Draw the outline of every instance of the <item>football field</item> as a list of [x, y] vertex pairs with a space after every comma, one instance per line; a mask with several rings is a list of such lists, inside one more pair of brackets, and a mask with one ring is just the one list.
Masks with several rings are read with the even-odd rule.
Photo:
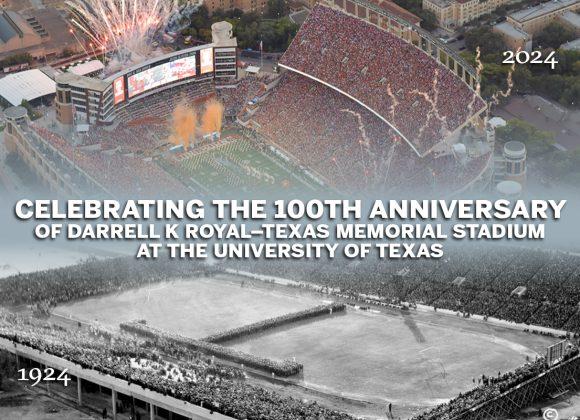
[[221, 140], [200, 150], [195, 150], [185, 153], [177, 158], [177, 166], [181, 180], [208, 193], [214, 194], [259, 193], [266, 195], [285, 193], [310, 193], [318, 191], [321, 187], [308, 178], [298, 170], [270, 151], [260, 150], [255, 143], [237, 134], [233, 136], [224, 135]]
[[[321, 393], [338, 397], [340, 407], [359, 415], [368, 415], [370, 409], [376, 417], [385, 404], [392, 403], [397, 416], [404, 418], [449, 399], [471, 388], [481, 375], [493, 376], [519, 366], [543, 352], [553, 339], [459, 318], [429, 313], [373, 313], [351, 309], [346, 312], [293, 324], [225, 344], [246, 352], [279, 360], [294, 358], [305, 366], [303, 375], [289, 379], [301, 398], [306, 388], [313, 398]], [[117, 329], [120, 322], [143, 319], [153, 326], [199, 339], [213, 333], [319, 305], [329, 297], [311, 294], [302, 290], [268, 285], [252, 287], [233, 277], [220, 276], [210, 279], [178, 280], [120, 293], [88, 299], [57, 307], [54, 313], [67, 317], [101, 323]], [[286, 386], [283, 392], [292, 394], [292, 387]], [[364, 409], [356, 401], [364, 401]]]

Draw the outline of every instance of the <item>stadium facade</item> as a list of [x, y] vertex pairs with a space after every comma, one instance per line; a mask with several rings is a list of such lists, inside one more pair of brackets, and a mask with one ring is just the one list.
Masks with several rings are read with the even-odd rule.
[[57, 120], [64, 125], [74, 125], [86, 130], [89, 125], [101, 124], [110, 125], [115, 121], [117, 110], [146, 97], [177, 86], [190, 83], [203, 83], [211, 80], [220, 83], [237, 79], [237, 41], [232, 35], [231, 23], [219, 22], [212, 26], [212, 43], [179, 51], [151, 59], [124, 69], [103, 79], [81, 76], [69, 72], [56, 76], [57, 88], [55, 105]]

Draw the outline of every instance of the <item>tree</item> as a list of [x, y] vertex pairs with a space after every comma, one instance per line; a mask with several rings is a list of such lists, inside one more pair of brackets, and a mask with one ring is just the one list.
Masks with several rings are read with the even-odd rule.
[[5, 67], [13, 65], [28, 63], [29, 64], [33, 61], [33, 57], [28, 53], [23, 53], [19, 54], [16, 54], [8, 57], [0, 62], [0, 67]]
[[422, 9], [422, 10], [417, 11], [416, 15], [422, 19], [421, 26], [423, 28], [428, 31], [431, 31], [437, 28], [438, 24], [438, 22], [435, 14], [431, 11]]
[[558, 22], [554, 21], [547, 26], [535, 36], [535, 43], [537, 47], [542, 48], [552, 48], [557, 49], [563, 44], [576, 38], [573, 31], [568, 29], [560, 24]]
[[274, 19], [280, 18], [285, 16], [289, 14], [289, 9], [288, 4], [286, 0], [268, 0], [267, 5], [267, 16]]
[[479, 27], [468, 31], [465, 35], [465, 42], [466, 48], [473, 52], [479, 47], [482, 55], [491, 55], [501, 53], [507, 49], [502, 37], [497, 33], [493, 32], [490, 27]]
[[549, 152], [553, 151], [554, 138], [554, 134], [550, 132], [539, 130], [529, 123], [525, 121], [517, 119], [509, 121], [505, 127], [501, 127], [497, 129], [497, 137], [501, 142], [518, 141], [525, 143], [529, 157], [536, 157], [547, 154]]

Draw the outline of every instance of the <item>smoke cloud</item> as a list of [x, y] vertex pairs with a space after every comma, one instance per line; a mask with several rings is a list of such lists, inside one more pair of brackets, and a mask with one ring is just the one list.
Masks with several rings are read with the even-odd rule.
[[222, 128], [224, 110], [224, 106], [218, 100], [212, 99], [205, 104], [205, 110], [199, 119], [197, 109], [183, 102], [177, 105], [173, 112], [170, 123], [171, 133], [169, 139], [171, 143], [178, 145], [183, 145], [186, 149], [193, 145], [198, 135], [204, 135], [216, 132], [221, 132]]
[[204, 134], [207, 134], [215, 132], [221, 132], [222, 127], [222, 123], [224, 111], [224, 106], [218, 101], [212, 98], [206, 105], [206, 106], [202, 121], [202, 130]]

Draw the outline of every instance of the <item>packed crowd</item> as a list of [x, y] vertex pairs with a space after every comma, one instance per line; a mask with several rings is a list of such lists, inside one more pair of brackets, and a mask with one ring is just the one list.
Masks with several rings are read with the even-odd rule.
[[459, 248], [448, 247], [445, 258], [440, 260], [413, 260], [412, 265], [405, 261], [387, 260], [369, 260], [365, 263], [355, 264], [349, 261], [334, 260], [330, 263], [299, 261], [231, 261], [224, 264], [236, 269], [295, 280], [319, 286], [328, 292], [354, 296], [362, 295], [373, 296], [383, 301], [403, 301], [428, 305], [467, 314], [475, 314], [502, 319], [512, 322], [536, 325], [580, 333], [580, 257], [565, 253], [504, 246], [475, 246]]
[[370, 23], [322, 5], [317, 5], [312, 11], [282, 58], [280, 63], [330, 84], [364, 103], [394, 125], [413, 145], [419, 154], [423, 155], [444, 138], [446, 133], [453, 132], [476, 113], [484, 109], [485, 104], [460, 78], [423, 51], [392, 34], [385, 31]]
[[407, 189], [411, 187], [455, 191], [477, 178], [485, 168], [491, 156], [491, 152], [462, 163], [452, 155], [436, 158], [431, 155], [421, 158], [381, 120], [358, 104], [326, 86], [294, 73], [286, 73], [279, 84], [265, 100], [252, 118], [256, 131], [283, 151], [323, 178], [330, 185], [355, 191], [367, 190], [380, 192]]
[[157, 196], [161, 194], [168, 196], [175, 196], [187, 194], [188, 190], [183, 185], [160, 168], [156, 163], [151, 160], [128, 153], [121, 153], [116, 150], [109, 152], [81, 147], [74, 147], [65, 139], [43, 127], [33, 125], [32, 130], [56, 150], [64, 155], [70, 162], [96, 181], [106, 189], [114, 194], [122, 197], [139, 195], [144, 196]]
[[194, 339], [149, 326], [141, 322], [134, 321], [120, 324], [121, 329], [127, 332], [139, 335], [154, 340], [161, 340], [198, 352], [217, 357], [220, 359], [238, 363], [244, 366], [259, 369], [278, 376], [291, 376], [300, 373], [303, 369], [303, 365], [293, 360], [286, 360], [280, 361], [257, 356], [242, 352], [233, 348], [222, 346], [211, 342]]
[[320, 418], [338, 420], [350, 420], [354, 418], [347, 414], [327, 409], [315, 403], [307, 403], [293, 398], [285, 397], [273, 392], [245, 382], [243, 373], [238, 369], [214, 364], [203, 357], [195, 358], [188, 362], [166, 362], [157, 350], [164, 343], [143, 341], [124, 335], [117, 335], [114, 340], [108, 340], [97, 337], [83, 330], [73, 331], [38, 321], [28, 320], [12, 315], [0, 314], [0, 337], [70, 361], [86, 369], [92, 369], [153, 391], [201, 406], [213, 412], [221, 413], [239, 419], [257, 420], [261, 419], [288, 420], [311, 418]]
[[216, 333], [204, 338], [203, 341], [214, 343], [218, 343], [235, 339], [258, 333], [266, 330], [284, 325], [317, 317], [324, 315], [336, 313], [345, 311], [345, 305], [340, 303], [333, 303], [326, 305], [322, 305], [296, 312], [264, 320], [237, 328], [232, 329]]
[[247, 76], [239, 81], [236, 86], [232, 86], [222, 87], [216, 90], [218, 97], [224, 106], [224, 113], [226, 117], [236, 117], [244, 107], [248, 101], [264, 92], [264, 84], [262, 80], [254, 76]]
[[45, 302], [52, 306], [78, 299], [144, 286], [182, 276], [210, 275], [215, 272], [213, 268], [202, 263], [172, 260], [161, 258], [154, 261], [136, 260], [132, 258], [121, 257], [121, 258], [103, 260], [89, 259], [77, 265], [29, 273], [23, 273], [0, 279], [0, 304], [14, 306], [26, 304], [30, 305], [39, 302]]
[[[469, 409], [490, 400], [515, 387], [547, 371], [549, 368], [544, 358], [540, 358], [534, 362], [528, 363], [512, 371], [496, 377], [483, 377], [479, 386], [465, 393], [461, 394], [447, 403], [441, 404], [425, 413], [413, 417], [413, 420], [450, 420], [463, 413]], [[568, 360], [578, 355], [578, 347], [570, 346], [563, 357], [563, 361]], [[553, 391], [557, 390], [560, 385], [556, 381], [553, 385]]]

